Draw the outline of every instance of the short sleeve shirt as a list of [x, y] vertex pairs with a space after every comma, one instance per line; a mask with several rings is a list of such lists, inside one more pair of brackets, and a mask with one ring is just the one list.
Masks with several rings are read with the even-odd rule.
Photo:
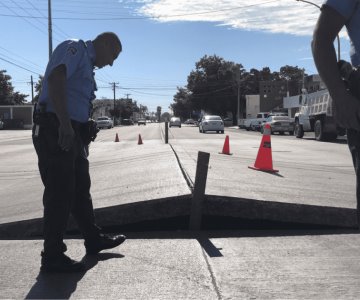
[[87, 121], [90, 115], [91, 103], [95, 98], [96, 84], [94, 78], [94, 72], [95, 52], [94, 47], [91, 41], [85, 42], [81, 40], [67, 40], [58, 45], [54, 51], [47, 66], [43, 82], [39, 102], [48, 104], [46, 110], [49, 112], [54, 112], [53, 104], [48, 94], [48, 78], [52, 71], [58, 66], [63, 64], [66, 68], [66, 98], [68, 112], [71, 119], [82, 123]]
[[360, 0], [328, 0], [324, 3], [331, 7], [341, 14], [347, 21], [346, 26], [351, 43], [350, 55], [353, 66], [360, 66]]

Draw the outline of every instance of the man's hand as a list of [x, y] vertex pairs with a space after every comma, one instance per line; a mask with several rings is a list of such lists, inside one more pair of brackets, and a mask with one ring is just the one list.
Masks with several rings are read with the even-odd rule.
[[337, 101], [335, 101], [335, 118], [339, 126], [348, 129], [354, 129], [360, 132], [360, 99], [358, 99], [346, 91], [341, 95], [336, 95]]
[[59, 135], [58, 143], [62, 150], [67, 151], [69, 151], [72, 147], [74, 143], [75, 134], [70, 122], [67, 124], [60, 124], [58, 131]]

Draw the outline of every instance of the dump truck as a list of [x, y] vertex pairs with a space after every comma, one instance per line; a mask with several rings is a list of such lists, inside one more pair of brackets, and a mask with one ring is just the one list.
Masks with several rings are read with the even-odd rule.
[[327, 89], [322, 90], [311, 93], [307, 93], [305, 89], [300, 97], [300, 102], [301, 106], [299, 111], [295, 115], [295, 126], [294, 133], [297, 138], [301, 138], [304, 136], [304, 132], [314, 132], [315, 139], [319, 141], [328, 141], [335, 140], [338, 136], [345, 135], [345, 130], [337, 125], [334, 118], [334, 103]]

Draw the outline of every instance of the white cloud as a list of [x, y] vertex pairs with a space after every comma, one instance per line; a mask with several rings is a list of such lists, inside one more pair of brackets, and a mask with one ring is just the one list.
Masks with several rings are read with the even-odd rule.
[[[311, 35], [313, 31], [317, 18], [320, 12], [319, 9], [312, 5], [294, 0], [255, 0], [251, 1], [247, 0], [186, 0], [181, 1], [171, 0], [134, 0], [129, 2], [135, 2], [141, 5], [136, 12], [142, 15], [153, 18], [159, 22], [192, 21], [200, 22], [205, 21], [227, 26], [237, 29], [263, 31], [271, 33], [281, 33], [297, 35]], [[312, 0], [316, 5], [321, 5], [324, 0]]]

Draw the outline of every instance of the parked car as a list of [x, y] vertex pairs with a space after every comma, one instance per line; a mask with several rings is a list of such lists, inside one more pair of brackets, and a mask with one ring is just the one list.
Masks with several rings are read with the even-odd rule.
[[223, 121], [225, 126], [232, 126], [233, 124], [233, 119], [228, 117], [226, 118], [224, 118]]
[[99, 129], [102, 128], [106, 128], [110, 129], [114, 127], [113, 121], [110, 117], [104, 116], [100, 117], [98, 117], [96, 121], [97, 122], [97, 126]]
[[199, 132], [201, 133], [205, 133], [208, 131], [213, 131], [224, 133], [224, 123], [220, 116], [214, 115], [209, 115], [202, 117], [202, 118], [199, 124]]
[[121, 125], [134, 125], [134, 122], [130, 119], [124, 119], [121, 121]]
[[194, 125], [196, 122], [196, 121], [192, 119], [188, 119], [183, 123], [186, 124], [190, 124]]
[[266, 120], [262, 125], [260, 132], [262, 133], [264, 132], [264, 128], [266, 124], [269, 124], [271, 129], [271, 133], [278, 132], [279, 134], [283, 134], [288, 131], [289, 135], [293, 135], [294, 133], [294, 120], [287, 116], [271, 116], [266, 119]]
[[177, 127], [181, 128], [181, 122], [180, 118], [176, 117], [172, 117], [170, 120], [169, 125], [169, 127], [175, 126], [179, 126]]
[[142, 125], [146, 125], [146, 119], [142, 118], [140, 119], [138, 119], [138, 126]]

